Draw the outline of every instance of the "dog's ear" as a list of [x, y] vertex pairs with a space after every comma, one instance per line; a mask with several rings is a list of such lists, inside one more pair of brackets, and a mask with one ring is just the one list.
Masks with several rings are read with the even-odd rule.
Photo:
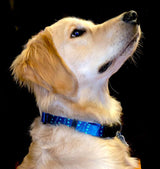
[[77, 89], [77, 81], [74, 75], [69, 69], [62, 59], [59, 55], [55, 47], [50, 33], [46, 30], [45, 30], [34, 37], [27, 43], [26, 47], [22, 52], [15, 60], [11, 65], [11, 69], [13, 70], [12, 74], [13, 74], [16, 80], [20, 82], [20, 84], [26, 85], [30, 88], [32, 89], [35, 83], [36, 84], [46, 89], [49, 91], [67, 96], [70, 96], [75, 94]]

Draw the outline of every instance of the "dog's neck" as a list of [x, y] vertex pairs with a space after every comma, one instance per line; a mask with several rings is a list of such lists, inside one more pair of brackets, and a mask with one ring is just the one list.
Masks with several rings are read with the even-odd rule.
[[40, 112], [41, 113], [44, 111], [55, 115], [78, 119], [81, 120], [86, 120], [96, 122], [98, 122], [102, 124], [111, 124], [120, 123], [120, 118], [122, 109], [120, 103], [112, 97], [109, 94], [108, 88], [104, 87], [100, 88], [100, 89], [95, 85], [91, 85], [93, 86], [81, 87], [79, 90], [77, 96], [73, 98], [69, 98], [49, 92], [45, 89], [38, 86], [35, 87], [34, 90], [36, 96], [37, 102]]

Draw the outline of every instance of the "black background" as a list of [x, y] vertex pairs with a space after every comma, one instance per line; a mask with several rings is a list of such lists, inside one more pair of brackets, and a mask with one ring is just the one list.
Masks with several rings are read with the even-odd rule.
[[1, 103], [2, 125], [1, 129], [4, 143], [6, 155], [4, 159], [7, 159], [6, 168], [10, 165], [10, 168], [14, 168], [16, 162], [21, 162], [21, 161], [27, 152], [31, 140], [29, 136], [29, 128], [35, 117], [39, 115], [34, 96], [28, 92], [26, 88], [21, 88], [14, 82], [9, 69], [10, 66], [15, 57], [22, 51], [23, 46], [32, 35], [36, 34], [47, 26], [52, 24], [63, 17], [68, 16], [74, 16], [86, 19], [89, 19], [96, 23], [100, 23], [121, 13], [132, 9], [137, 11], [140, 19], [141, 27], [144, 36], [141, 41], [141, 46], [134, 56], [135, 64], [131, 60], [127, 61], [119, 71], [110, 80], [110, 88], [111, 94], [121, 102], [124, 114], [123, 117], [123, 133], [132, 150], [132, 155], [141, 159], [142, 167], [143, 169], [148, 167], [151, 163], [151, 159], [154, 155], [150, 153], [156, 140], [152, 133], [156, 133], [157, 128], [155, 124], [159, 114], [158, 109], [153, 109], [159, 106], [156, 102], [158, 96], [158, 88], [156, 87], [158, 82], [158, 56], [156, 44], [158, 33], [156, 29], [158, 22], [158, 12], [156, 9], [156, 4], [152, 5], [147, 3], [139, 4], [139, 2], [133, 1], [118, 2], [114, 1], [63, 1], [59, 0], [59, 2], [54, 1], [12, 0], [9, 1], [5, 0], [4, 9], [2, 15], [2, 31], [1, 33], [4, 38], [2, 48], [0, 65], [1, 65], [2, 80], [1, 85], [1, 96], [3, 101]]

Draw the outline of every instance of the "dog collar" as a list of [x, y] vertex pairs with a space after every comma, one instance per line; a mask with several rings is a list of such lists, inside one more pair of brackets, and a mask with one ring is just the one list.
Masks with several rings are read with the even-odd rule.
[[70, 127], [75, 128], [76, 131], [87, 134], [93, 136], [102, 138], [106, 138], [108, 137], [112, 138], [116, 136], [124, 143], [127, 144], [123, 135], [121, 135], [122, 126], [118, 124], [116, 125], [111, 126], [107, 125], [102, 125], [98, 123], [87, 122], [79, 120], [72, 119], [64, 117], [58, 116], [53, 115], [48, 113], [42, 112], [42, 116], [41, 120], [43, 124], [50, 124], [56, 126], [60, 125], [64, 125]]

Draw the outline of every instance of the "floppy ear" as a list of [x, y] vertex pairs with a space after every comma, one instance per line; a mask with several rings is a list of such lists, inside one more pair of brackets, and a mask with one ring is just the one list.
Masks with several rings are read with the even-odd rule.
[[45, 31], [41, 32], [37, 35], [35, 36], [28, 42], [26, 47], [22, 52], [15, 60], [11, 65], [11, 69], [13, 70], [12, 74], [13, 74], [16, 80], [20, 82], [20, 84], [26, 85], [30, 88], [32, 89], [34, 84], [36, 84], [42, 87], [47, 89], [49, 91], [67, 96], [74, 95], [77, 89], [77, 81], [74, 75], [69, 69], [62, 59], [59, 55], [53, 43], [51, 35], [46, 29]]

